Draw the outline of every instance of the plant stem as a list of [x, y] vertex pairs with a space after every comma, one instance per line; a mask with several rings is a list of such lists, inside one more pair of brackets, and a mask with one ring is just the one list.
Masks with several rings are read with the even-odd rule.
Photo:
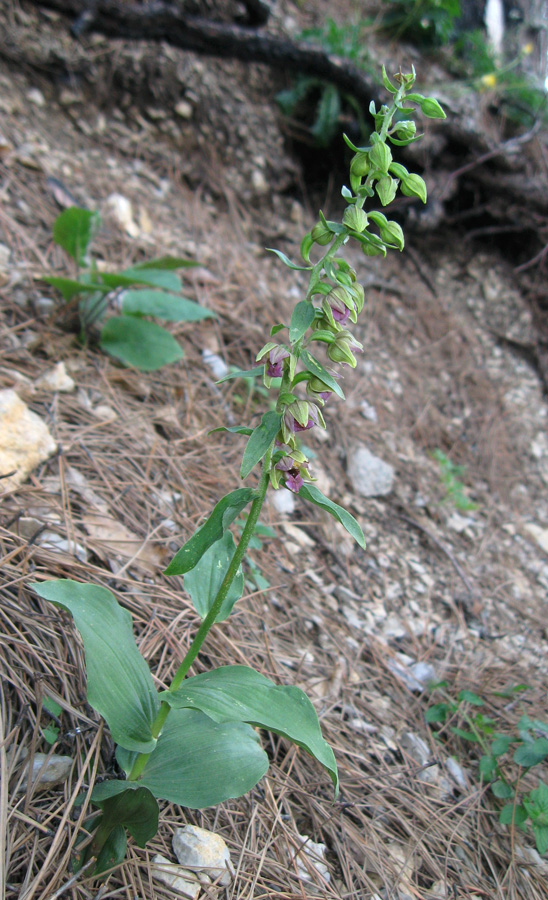
[[[264, 457], [261, 478], [241, 536], [220, 588], [208, 613], [202, 622], [190, 646], [169, 687], [170, 692], [176, 691], [188, 673], [217, 617], [233, 581], [237, 574], [254, 531], [265, 499], [269, 483], [270, 463], [274, 445], [274, 441]], [[159, 711], [151, 727], [152, 736], [157, 738], [160, 734], [171, 708], [167, 701], [162, 701]], [[136, 781], [143, 772], [151, 754], [138, 754], [127, 780]]]

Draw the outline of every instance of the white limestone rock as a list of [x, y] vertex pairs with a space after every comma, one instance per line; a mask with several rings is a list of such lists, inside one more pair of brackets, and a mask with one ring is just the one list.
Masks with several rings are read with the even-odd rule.
[[169, 860], [161, 854], [156, 854], [152, 860], [151, 872], [153, 878], [161, 882], [190, 900], [196, 900], [201, 889], [201, 885], [199, 881], [193, 873], [174, 863]]
[[10, 476], [0, 478], [0, 493], [21, 484], [37, 466], [48, 459], [57, 450], [57, 445], [44, 422], [36, 413], [32, 412], [13, 390], [2, 390], [0, 394], [0, 476]]
[[37, 380], [36, 385], [47, 390], [63, 392], [71, 392], [75, 390], [76, 385], [74, 381], [67, 372], [65, 363], [61, 361]]
[[386, 496], [392, 491], [394, 480], [394, 470], [392, 466], [373, 454], [364, 445], [359, 445], [352, 451], [348, 461], [348, 475], [356, 492], [365, 497], [373, 497]]
[[181, 866], [195, 872], [200, 880], [212, 880], [224, 886], [230, 885], [235, 873], [225, 841], [220, 836], [194, 825], [186, 825], [175, 830], [172, 844], [174, 852]]
[[[35, 789], [39, 791], [46, 790], [55, 785], [62, 783], [67, 780], [73, 764], [73, 760], [71, 757], [54, 754], [50, 755], [43, 753], [35, 753], [32, 762], [32, 769], [30, 775], [30, 782], [37, 781]], [[21, 792], [26, 791], [29, 779], [29, 766], [27, 762], [24, 772], [23, 778], [18, 789]]]

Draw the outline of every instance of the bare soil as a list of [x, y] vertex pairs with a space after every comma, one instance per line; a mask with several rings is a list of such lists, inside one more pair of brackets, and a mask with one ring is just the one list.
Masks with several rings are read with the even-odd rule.
[[[278, 533], [251, 556], [270, 587], [247, 589], [232, 618], [214, 631], [195, 672], [220, 664], [251, 664], [281, 684], [299, 684], [312, 698], [340, 767], [341, 795], [334, 804], [327, 778], [307, 755], [274, 736], [262, 736], [272, 760], [270, 772], [250, 795], [201, 812], [163, 804], [159, 834], [144, 851], [130, 844], [128, 861], [102, 884], [85, 877], [71, 881], [70, 859], [86, 819], [94, 781], [113, 772], [112, 746], [86, 701], [83, 651], [72, 624], [29, 590], [28, 582], [62, 576], [104, 585], [132, 612], [139, 644], [160, 685], [168, 683], [196, 629], [196, 616], [180, 578], [166, 578], [161, 570], [223, 494], [239, 485], [240, 437], [208, 433], [220, 425], [257, 422], [266, 401], [237, 382], [218, 385], [204, 350], [237, 367], [249, 368], [275, 322], [287, 321], [305, 282], [264, 250], [273, 245], [297, 259], [300, 240], [317, 215], [286, 146], [272, 96], [276, 89], [266, 68], [196, 58], [166, 47], [115, 45], [96, 37], [75, 45], [57, 16], [3, 3], [6, 26], [0, 70], [0, 389], [14, 389], [48, 425], [60, 450], [21, 486], [4, 490], [0, 507], [1, 833], [6, 899], [180, 897], [151, 878], [151, 858], [158, 852], [170, 857], [173, 828], [190, 821], [216, 831], [227, 840], [237, 873], [227, 897], [452, 900], [540, 900], [548, 895], [548, 861], [535, 853], [532, 834], [498, 824], [498, 804], [478, 776], [478, 749], [447, 730], [437, 742], [423, 715], [433, 700], [426, 682], [413, 684], [408, 673], [420, 662], [453, 698], [464, 688], [481, 694], [498, 732], [510, 732], [523, 714], [546, 719], [548, 546], [548, 412], [536, 370], [515, 348], [533, 342], [531, 317], [509, 262], [493, 249], [474, 253], [454, 235], [409, 233], [406, 251], [379, 262], [348, 252], [366, 288], [367, 303], [357, 332], [365, 352], [345, 381], [346, 402], [327, 405], [327, 437], [309, 440], [320, 488], [357, 517], [368, 541], [363, 552], [317, 510], [296, 499], [294, 512], [282, 513], [271, 503], [263, 520]], [[193, 256], [202, 266], [186, 275], [186, 293], [216, 313], [215, 319], [172, 327], [186, 354], [181, 362], [150, 374], [127, 370], [62, 329], [63, 312], [41, 275], [69, 273], [68, 262], [50, 237], [58, 210], [54, 177], [82, 204], [101, 211], [104, 224], [94, 246], [99, 259], [113, 267], [168, 253]], [[49, 751], [40, 729], [50, 722], [41, 705], [47, 695], [63, 708], [56, 752], [73, 756], [69, 781], [47, 791], [19, 790], [24, 755]], [[395, 468], [392, 494], [368, 500], [357, 493], [346, 471], [349, 458], [362, 444]], [[464, 468], [465, 492], [478, 508], [459, 512], [447, 496], [433, 452], [437, 447]], [[310, 864], [308, 882], [301, 879], [294, 859], [301, 833], [326, 844], [329, 883]], [[73, 393], [49, 392], [37, 382], [61, 360], [76, 383]], [[132, 237], [113, 213], [113, 193], [133, 204]], [[57, 74], [77, 72], [84, 59], [102, 73], [93, 93], [87, 80]], [[512, 700], [499, 694], [519, 683], [529, 689]], [[524, 780], [532, 785], [548, 776], [545, 765]], [[298, 19], [300, 9], [287, 2], [280, 13]]]

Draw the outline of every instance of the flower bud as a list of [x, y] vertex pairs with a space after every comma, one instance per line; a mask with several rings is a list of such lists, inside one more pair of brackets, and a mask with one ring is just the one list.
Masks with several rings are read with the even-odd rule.
[[330, 243], [334, 236], [334, 234], [320, 221], [312, 228], [311, 235], [313, 241], [321, 246], [325, 246]]
[[367, 244], [362, 244], [361, 248], [364, 255], [368, 257], [373, 257], [381, 255], [386, 256], [386, 248], [383, 243], [381, 246], [370, 243], [365, 243]]
[[365, 297], [364, 296], [364, 288], [360, 283], [356, 282], [348, 289], [354, 301], [357, 314], [359, 315], [363, 309]]
[[360, 150], [353, 158], [350, 165], [350, 173], [361, 178], [367, 175], [370, 169], [369, 154], [366, 152]]
[[402, 194], [409, 197], [416, 196], [425, 204], [427, 200], [427, 190], [425, 182], [419, 175], [413, 174], [409, 174], [402, 182], [400, 188]]
[[411, 120], [405, 120], [396, 123], [394, 129], [399, 139], [404, 140], [411, 140], [415, 136], [416, 132], [416, 123]]
[[373, 147], [369, 153], [371, 164], [373, 167], [383, 173], [387, 173], [392, 160], [392, 155], [388, 146], [383, 141], [378, 141]]
[[439, 103], [433, 98], [426, 97], [418, 101], [422, 112], [427, 118], [436, 118], [445, 119], [446, 115]]
[[347, 331], [341, 331], [336, 337], [334, 342], [330, 344], [327, 350], [328, 357], [334, 362], [340, 363], [355, 368], [357, 364], [353, 351], [361, 352], [363, 349], [362, 345]]
[[343, 224], [348, 228], [352, 230], [360, 233], [367, 227], [368, 221], [367, 214], [361, 209], [354, 205], [346, 207], [342, 220]]
[[401, 251], [404, 247], [404, 237], [402, 228], [396, 221], [388, 221], [380, 227], [380, 236], [383, 241], [394, 246]]
[[398, 181], [394, 179], [389, 175], [385, 175], [377, 182], [375, 189], [383, 206], [386, 206], [394, 200], [397, 191]]

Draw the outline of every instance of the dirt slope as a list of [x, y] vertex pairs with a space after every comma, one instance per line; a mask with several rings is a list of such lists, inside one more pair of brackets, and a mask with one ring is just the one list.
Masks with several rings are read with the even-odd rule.
[[[270, 586], [261, 591], [250, 582], [235, 617], [216, 631], [198, 669], [221, 663], [250, 663], [282, 684], [298, 683], [311, 695], [340, 765], [341, 797], [333, 806], [327, 779], [310, 760], [280, 739], [264, 736], [273, 767], [251, 795], [199, 813], [164, 805], [159, 835], [145, 851], [131, 846], [129, 862], [100, 886], [84, 879], [69, 886], [69, 863], [79, 829], [78, 791], [112, 770], [112, 747], [96, 740], [95, 716], [85, 702], [82, 652], [71, 626], [26, 588], [28, 580], [65, 576], [107, 585], [133, 613], [141, 649], [163, 683], [168, 682], [197, 624], [180, 579], [165, 579], [160, 570], [224, 492], [238, 486], [239, 438], [207, 434], [221, 424], [257, 421], [265, 399], [234, 382], [219, 386], [203, 351], [218, 354], [227, 364], [249, 368], [274, 323], [287, 319], [304, 285], [300, 274], [284, 269], [264, 248], [276, 246], [296, 259], [301, 235], [313, 225], [315, 212], [297, 192], [298, 170], [286, 151], [274, 106], [264, 103], [265, 69], [200, 60], [165, 48], [117, 48], [126, 64], [116, 66], [104, 41], [92, 39], [93, 59], [106, 58], [113, 80], [92, 97], [84, 84], [4, 60], [0, 72], [0, 253], [0, 389], [14, 389], [47, 423], [60, 451], [22, 486], [5, 491], [1, 507], [2, 817], [7, 898], [94, 897], [176, 897], [150, 878], [151, 858], [157, 851], [171, 857], [171, 833], [184, 820], [217, 830], [228, 842], [237, 871], [230, 898], [273, 898], [546, 898], [548, 863], [532, 851], [532, 835], [500, 826], [496, 803], [479, 780], [477, 748], [449, 732], [437, 743], [423, 715], [431, 702], [427, 681], [445, 679], [450, 697], [467, 688], [482, 695], [500, 733], [513, 729], [522, 714], [546, 718], [548, 546], [548, 465], [547, 410], [536, 372], [512, 345], [531, 342], [531, 319], [507, 261], [489, 250], [473, 255], [450, 235], [409, 235], [407, 250], [380, 263], [353, 258], [368, 295], [359, 330], [365, 353], [344, 383], [348, 402], [327, 407], [327, 439], [309, 438], [321, 489], [356, 515], [368, 540], [366, 552], [349, 544], [343, 532], [298, 500], [291, 514], [270, 506], [265, 520], [279, 535], [251, 556]], [[99, 256], [112, 266], [166, 253], [193, 255], [203, 267], [187, 279], [187, 293], [216, 313], [216, 320], [173, 328], [186, 354], [182, 362], [151, 375], [125, 370], [97, 351], [84, 349], [61, 327], [62, 317], [41, 274], [66, 274], [66, 261], [51, 240], [51, 225], [59, 210], [51, 177], [67, 187], [79, 203], [101, 211], [105, 223], [95, 245]], [[22, 753], [47, 750], [36, 719], [44, 695], [56, 697], [64, 708], [57, 751], [75, 758], [69, 782], [45, 793], [16, 792]], [[394, 488], [387, 497], [361, 498], [347, 471], [357, 446], [363, 445], [395, 468]], [[465, 492], [478, 508], [456, 511], [431, 454], [438, 448], [464, 469]], [[328, 884], [312, 866], [304, 882], [294, 860], [301, 833], [327, 844]], [[36, 13], [4, 4], [10, 25], [4, 47], [38, 38]], [[40, 52], [54, 60], [67, 36], [51, 14], [40, 23]], [[77, 385], [72, 393], [49, 392], [36, 382], [60, 360]], [[131, 233], [115, 218], [115, 194], [132, 203]], [[152, 95], [144, 100], [133, 92], [145, 66]], [[512, 702], [495, 694], [522, 682], [530, 688]], [[80, 49], [68, 42], [65, 50], [78, 70]]]

